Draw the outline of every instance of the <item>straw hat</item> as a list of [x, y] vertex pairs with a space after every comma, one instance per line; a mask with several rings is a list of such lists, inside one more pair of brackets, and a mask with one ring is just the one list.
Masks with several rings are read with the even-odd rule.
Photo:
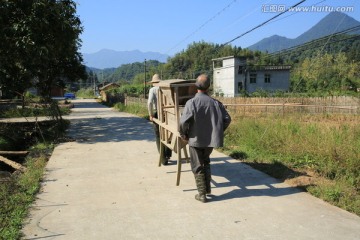
[[159, 83], [161, 80], [158, 74], [154, 74], [151, 81], [149, 82], [152, 83]]

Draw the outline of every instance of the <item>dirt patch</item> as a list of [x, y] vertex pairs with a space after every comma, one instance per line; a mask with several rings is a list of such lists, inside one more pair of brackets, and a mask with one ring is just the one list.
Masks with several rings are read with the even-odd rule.
[[305, 189], [310, 186], [316, 185], [317, 181], [318, 180], [314, 177], [310, 176], [299, 176], [294, 178], [288, 179], [287, 178], [284, 182], [291, 186], [295, 187], [299, 187], [300, 188]]

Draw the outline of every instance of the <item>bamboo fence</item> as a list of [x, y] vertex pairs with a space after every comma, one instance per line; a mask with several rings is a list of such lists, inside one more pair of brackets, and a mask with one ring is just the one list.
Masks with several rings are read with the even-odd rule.
[[[226, 97], [216, 97], [216, 99], [222, 102], [231, 112], [243, 114], [277, 113], [280, 114], [299, 113], [310, 114], [347, 114], [360, 115], [360, 98], [343, 96], [339, 97], [329, 97], [297, 98], [248, 98], [236, 97], [232, 98]], [[146, 105], [147, 99], [132, 97], [125, 97], [125, 104], [141, 104]]]
[[305, 98], [243, 98], [239, 97], [231, 98], [223, 98], [217, 97], [217, 99], [223, 103], [230, 110], [237, 113], [247, 114], [262, 113], [278, 113], [282, 114], [293, 113], [328, 114], [360, 114], [360, 98], [350, 97], [327, 97]]

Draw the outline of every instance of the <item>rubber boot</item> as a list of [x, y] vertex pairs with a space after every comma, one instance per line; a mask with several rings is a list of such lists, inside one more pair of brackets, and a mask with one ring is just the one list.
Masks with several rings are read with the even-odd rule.
[[206, 194], [211, 194], [211, 170], [210, 165], [206, 165], [204, 166], [205, 178]]
[[195, 178], [197, 189], [199, 193], [195, 195], [195, 199], [204, 203], [207, 201], [206, 196], [205, 176], [203, 173], [202, 173], [198, 174], [195, 174]]

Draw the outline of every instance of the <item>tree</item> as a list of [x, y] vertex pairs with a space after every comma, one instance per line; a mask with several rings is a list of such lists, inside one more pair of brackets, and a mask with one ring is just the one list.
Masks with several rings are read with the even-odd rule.
[[12, 93], [11, 95], [23, 95], [24, 91], [31, 86], [32, 71], [28, 67], [30, 59], [29, 57], [31, 55], [27, 52], [29, 48], [33, 43], [29, 35], [30, 30], [27, 24], [27, 17], [30, 13], [31, 5], [31, 1], [10, 1], [2, 0], [0, 6], [0, 82], [0, 86], [7, 97]]
[[304, 89], [300, 86], [306, 85], [306, 91], [338, 91], [351, 90], [356, 91], [358, 84], [358, 75], [359, 63], [348, 59], [346, 53], [340, 52], [333, 54], [317, 52], [317, 54], [310, 58], [308, 57], [296, 66], [292, 72], [293, 90]]
[[71, 0], [1, 0], [0, 14], [1, 18], [1, 39], [4, 39], [0, 46], [0, 84], [5, 88], [22, 93], [31, 86], [35, 86], [43, 98], [49, 100], [52, 85], [60, 81], [74, 81], [80, 78], [86, 78], [85, 66], [82, 63], [82, 55], [77, 51], [81, 45], [79, 37], [82, 31], [81, 21], [76, 14], [76, 4]]
[[230, 56], [240, 57], [241, 56], [253, 56], [253, 52], [249, 50], [244, 49], [244, 50], [239, 47], [233, 47], [229, 45], [223, 46], [217, 44], [207, 43], [203, 41], [199, 42], [195, 42], [189, 45], [187, 49], [178, 53], [167, 62], [163, 68], [165, 75], [169, 78], [196, 78], [198, 74], [205, 72], [212, 72], [212, 59], [221, 57]]

